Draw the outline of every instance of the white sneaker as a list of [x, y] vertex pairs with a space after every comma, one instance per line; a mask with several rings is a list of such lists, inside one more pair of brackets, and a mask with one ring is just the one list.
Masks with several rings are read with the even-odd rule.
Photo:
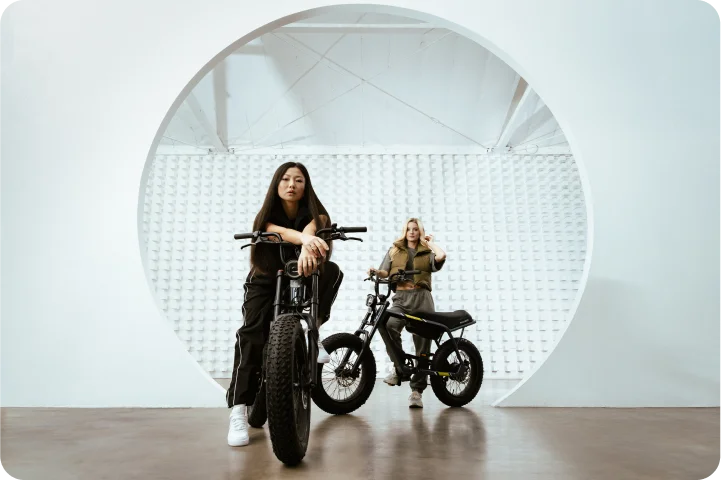
[[395, 369], [389, 375], [385, 377], [383, 381], [387, 384], [392, 386], [396, 386], [399, 385], [399, 378]]
[[247, 416], [246, 406], [242, 404], [233, 407], [230, 416], [230, 423], [227, 440], [228, 440], [228, 445], [235, 447], [248, 445], [249, 439]]
[[414, 391], [410, 394], [409, 401], [409, 408], [423, 408], [422, 396], [420, 392]]
[[322, 343], [319, 340], [318, 345], [318, 353], [317, 362], [322, 364], [329, 363], [330, 361], [330, 357], [328, 353], [325, 349]]

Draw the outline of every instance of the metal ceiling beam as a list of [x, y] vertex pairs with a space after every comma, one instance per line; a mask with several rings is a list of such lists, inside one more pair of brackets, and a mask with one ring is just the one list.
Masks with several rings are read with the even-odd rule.
[[227, 151], [228, 139], [228, 103], [227, 80], [227, 71], [225, 61], [221, 61], [215, 68], [212, 73], [213, 79], [213, 91], [215, 107], [216, 127], [216, 132], [222, 145]]
[[[553, 115], [548, 107], [545, 104], [522, 122], [519, 123], [509, 140], [509, 146], [525, 145], [538, 139], [536, 138], [530, 138], [540, 127], [553, 118]], [[521, 139], [517, 138], [517, 133], [522, 133]], [[537, 137], [542, 138], [548, 134]]]
[[516, 131], [520, 123], [521, 114], [525, 108], [533, 94], [533, 91], [524, 79], [520, 79], [516, 91], [509, 107], [509, 111], [506, 117], [506, 120], [498, 140], [495, 146], [497, 148], [502, 148], [507, 147], [511, 138]]
[[[426, 117], [442, 127], [447, 129], [479, 146], [487, 148], [479, 142], [438, 119], [431, 116], [414, 106], [393, 95], [372, 82], [372, 79], [384, 72], [377, 74], [370, 78], [364, 78], [344, 67], [335, 61], [327, 57], [293, 36], [289, 35], [284, 35], [290, 40], [289, 44], [298, 50], [306, 52], [318, 60], [334, 65], [362, 82], [342, 94], [333, 98], [332, 101], [362, 85], [368, 85], [372, 87], [402, 104]], [[302, 116], [283, 126], [282, 129], [321, 108], [329, 103], [324, 104], [312, 111], [306, 113]], [[276, 34], [272, 34], [279, 38], [283, 39]]]
[[439, 28], [432, 24], [428, 23], [394, 24], [342, 24], [320, 23], [296, 23], [277, 28], [276, 33], [292, 34], [313, 33], [359, 34], [377, 34], [400, 33], [418, 33], [430, 30], [447, 30]]
[[228, 148], [222, 141], [213, 127], [194, 94], [191, 92], [188, 96], [185, 101], [203, 130], [210, 140], [211, 143], [216, 150], [227, 154]]

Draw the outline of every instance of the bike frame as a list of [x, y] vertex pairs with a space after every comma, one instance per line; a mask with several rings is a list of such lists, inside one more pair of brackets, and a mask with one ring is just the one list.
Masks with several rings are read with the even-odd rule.
[[[305, 381], [304, 387], [315, 388], [315, 381], [318, 371], [318, 364], [315, 360], [318, 354], [318, 340], [319, 336], [317, 322], [319, 310], [319, 269], [315, 269], [311, 275], [311, 297], [309, 303], [304, 301], [302, 294], [297, 290], [291, 292], [288, 299], [289, 303], [284, 303], [285, 281], [289, 281], [292, 289], [302, 285], [303, 281], [301, 275], [291, 276], [286, 270], [289, 264], [285, 259], [284, 247], [291, 247], [298, 248], [298, 246], [283, 240], [280, 234], [276, 233], [258, 231], [251, 234], [236, 234], [234, 239], [252, 239], [252, 242], [240, 248], [245, 248], [257, 243], [268, 243], [279, 246], [281, 261], [285, 267], [276, 271], [276, 287], [273, 305], [274, 309], [273, 322], [282, 314], [296, 314], [305, 319], [308, 325], [307, 340], [308, 353], [307, 360], [310, 364], [306, 370], [309, 377]], [[362, 241], [360, 238], [346, 237], [345, 232], [365, 232], [367, 227], [338, 227], [334, 224], [329, 228], [320, 229], [316, 233], [317, 237], [323, 234], [330, 234], [329, 240], [355, 240]], [[264, 239], [273, 237], [277, 241], [269, 242]], [[308, 314], [304, 311], [308, 306], [310, 310]], [[294, 287], [294, 282], [300, 283]]]
[[[380, 294], [378, 288], [379, 282], [375, 280], [375, 301], [370, 305], [360, 326], [354, 333], [358, 337], [364, 336], [362, 348], [351, 370], [351, 375], [357, 375], [363, 357], [370, 347], [371, 342], [377, 330], [381, 328], [386, 329], [387, 322], [391, 317], [409, 321], [420, 321], [439, 328], [443, 331], [437, 338], [432, 339], [435, 343], [437, 348], [440, 347], [440, 340], [446, 333], [451, 339], [462, 338], [465, 328], [475, 323], [474, 321], [461, 327], [449, 329], [446, 325], [415, 316], [393, 312], [389, 310], [390, 302], [387, 295]], [[401, 372], [405, 374], [419, 374], [442, 376], [453, 376], [461, 371], [451, 372], [443, 372], [417, 367], [406, 367], [406, 360], [417, 360], [419, 365], [432, 360], [433, 354], [429, 352], [425, 358], [409, 354], [394, 344], [390, 344], [389, 348], [395, 357], [394, 362], [401, 367]], [[348, 350], [336, 370], [336, 374], [340, 374], [349, 360], [351, 352]], [[460, 337], [453, 337], [452, 331], [462, 330]], [[461, 358], [456, 342], [454, 343], [457, 358]], [[372, 326], [370, 333], [365, 330], [366, 326]]]

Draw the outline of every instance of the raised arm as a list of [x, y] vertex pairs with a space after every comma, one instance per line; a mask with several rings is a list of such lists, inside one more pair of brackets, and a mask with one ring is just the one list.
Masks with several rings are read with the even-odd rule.
[[435, 257], [435, 261], [439, 264], [443, 263], [446, 258], [446, 252], [433, 241], [433, 235], [426, 235], [425, 240], [428, 246], [433, 252]]

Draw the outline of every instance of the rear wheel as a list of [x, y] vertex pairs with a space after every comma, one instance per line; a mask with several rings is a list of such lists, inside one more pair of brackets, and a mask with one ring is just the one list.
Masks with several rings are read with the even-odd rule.
[[[376, 375], [376, 366], [374, 356], [370, 349], [365, 352], [356, 375], [351, 374], [352, 367], [361, 351], [363, 343], [359, 336], [348, 333], [338, 333], [327, 338], [322, 342], [331, 359], [329, 363], [319, 365], [316, 382], [312, 397], [316, 405], [327, 413], [336, 414], [347, 414], [359, 408], [367, 401], [374, 387]], [[348, 361], [342, 370], [337, 371], [345, 355], [350, 351], [350, 355]]]
[[[459, 407], [465, 405], [474, 399], [480, 389], [483, 379], [483, 364], [481, 354], [472, 342], [462, 338], [448, 340], [441, 345], [435, 353], [432, 363], [432, 370], [447, 373], [458, 371], [459, 366], [463, 366], [463, 373], [457, 375], [439, 376], [431, 375], [430, 380], [433, 391], [439, 400], [450, 407]], [[457, 346], [461, 357], [455, 351], [454, 342]]]
[[266, 378], [268, 423], [274, 453], [279, 460], [289, 466], [297, 465], [304, 457], [307, 449], [310, 429], [311, 398], [307, 368], [307, 353], [303, 330], [300, 324], [300, 317], [293, 315], [281, 315], [272, 324], [269, 337]]

